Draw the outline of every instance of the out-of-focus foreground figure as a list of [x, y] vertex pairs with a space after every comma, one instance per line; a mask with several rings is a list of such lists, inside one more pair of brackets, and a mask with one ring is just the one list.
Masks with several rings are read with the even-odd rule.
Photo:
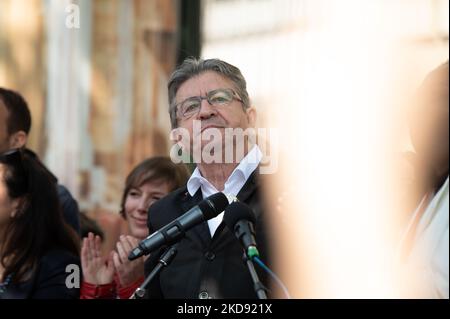
[[414, 165], [414, 193], [419, 195], [420, 201], [408, 225], [401, 244], [400, 253], [400, 266], [407, 282], [416, 281], [418, 285], [410, 291], [415, 297], [434, 298], [449, 298], [449, 163], [449, 63], [447, 62], [433, 71], [427, 76], [418, 93], [410, 125], [410, 133], [415, 152], [412, 156]]

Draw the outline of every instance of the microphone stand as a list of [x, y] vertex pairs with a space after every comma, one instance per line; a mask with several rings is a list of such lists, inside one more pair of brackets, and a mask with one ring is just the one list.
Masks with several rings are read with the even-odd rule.
[[254, 285], [254, 289], [258, 297], [258, 299], [267, 299], [267, 295], [265, 291], [265, 288], [259, 279], [258, 275], [255, 269], [253, 262], [249, 257], [245, 251], [244, 252], [244, 257], [243, 255], [244, 260], [246, 263], [253, 281]]
[[146, 293], [147, 287], [154, 278], [162, 269], [164, 267], [168, 266], [174, 258], [177, 253], [176, 244], [168, 248], [162, 255], [159, 260], [157, 264], [152, 271], [145, 279], [141, 286], [137, 288], [133, 294], [129, 299], [143, 299]]

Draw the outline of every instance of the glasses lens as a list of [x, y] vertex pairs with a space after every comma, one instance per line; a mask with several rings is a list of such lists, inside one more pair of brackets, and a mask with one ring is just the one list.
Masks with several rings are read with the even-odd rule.
[[199, 99], [197, 98], [190, 98], [183, 102], [180, 107], [180, 115], [183, 117], [188, 117], [194, 114], [199, 110], [201, 103]]
[[211, 91], [208, 95], [208, 99], [211, 104], [215, 106], [225, 105], [230, 103], [232, 101], [233, 97], [233, 93], [231, 90], [227, 90], [223, 89], [225, 90], [219, 90]]

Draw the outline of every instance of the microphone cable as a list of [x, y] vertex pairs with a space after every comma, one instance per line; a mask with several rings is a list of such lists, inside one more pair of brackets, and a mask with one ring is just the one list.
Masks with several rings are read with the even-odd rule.
[[252, 260], [255, 261], [258, 266], [259, 266], [271, 276], [277, 283], [282, 289], [287, 299], [291, 299], [291, 297], [286, 286], [284, 284], [276, 274], [266, 266], [258, 256], [253, 256]]

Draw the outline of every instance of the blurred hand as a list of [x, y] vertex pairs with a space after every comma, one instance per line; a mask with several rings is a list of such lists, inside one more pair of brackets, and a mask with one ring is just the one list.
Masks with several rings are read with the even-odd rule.
[[129, 261], [128, 258], [129, 253], [139, 244], [139, 240], [131, 236], [127, 236], [121, 235], [119, 241], [116, 246], [117, 248], [117, 252], [114, 252], [113, 259], [115, 268], [117, 272], [120, 282], [121, 286], [128, 286], [130, 285], [140, 278], [144, 276], [144, 258], [142, 257], [132, 261]]
[[99, 285], [108, 284], [113, 282], [115, 269], [114, 268], [113, 256], [113, 252], [111, 252], [106, 261], [102, 258], [100, 248], [101, 240], [99, 236], [94, 237], [93, 233], [89, 233], [87, 237], [83, 239], [83, 243], [81, 251], [81, 261], [83, 274], [85, 282], [95, 285]]

